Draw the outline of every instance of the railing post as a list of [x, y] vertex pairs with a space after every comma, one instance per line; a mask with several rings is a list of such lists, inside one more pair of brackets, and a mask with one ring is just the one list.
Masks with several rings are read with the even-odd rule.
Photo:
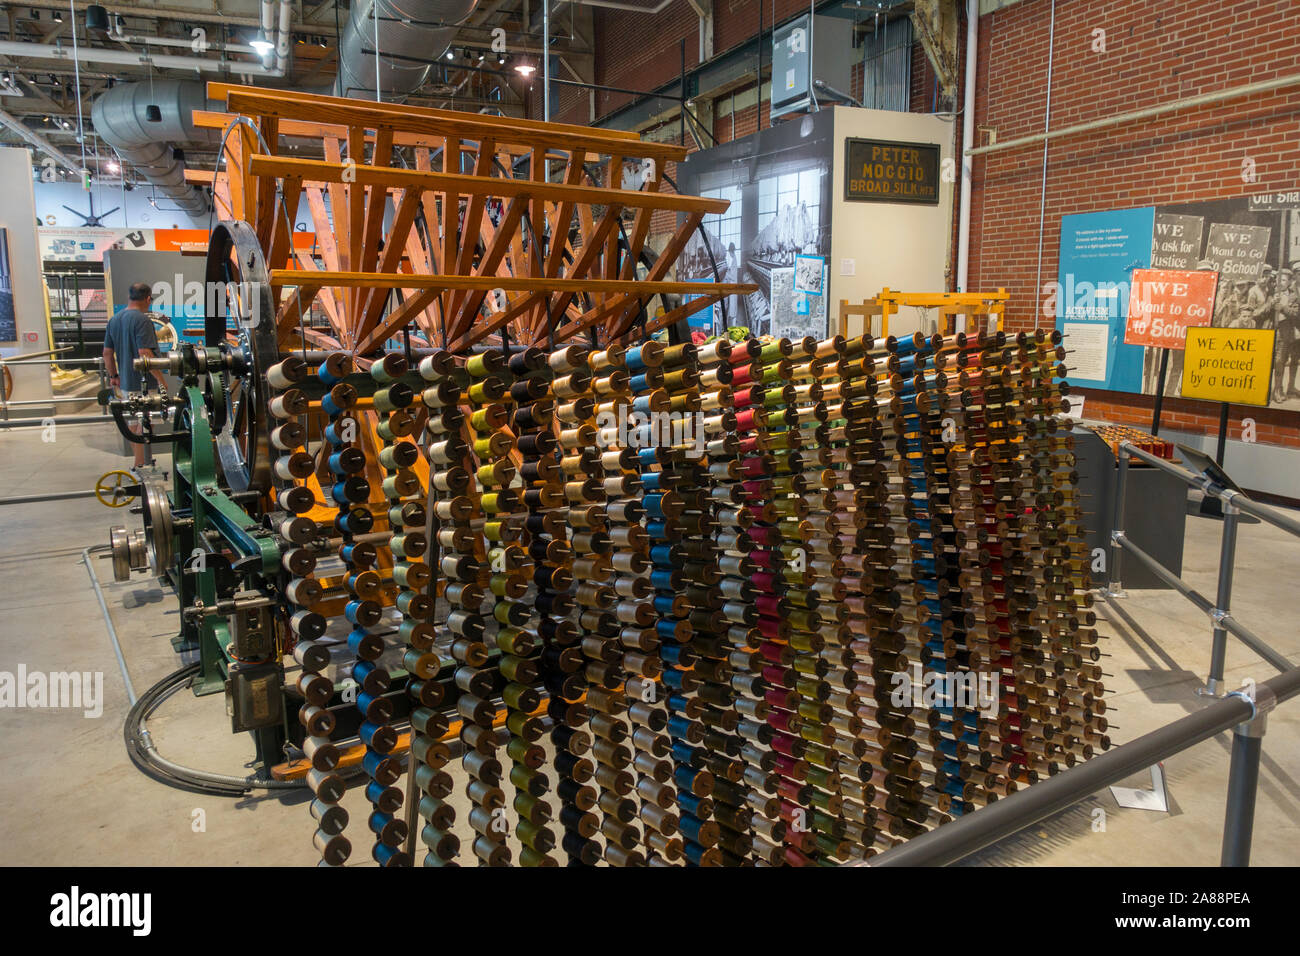
[[1229, 614], [1235, 561], [1235, 551], [1240, 511], [1232, 500], [1238, 494], [1230, 489], [1221, 494], [1222, 512], [1222, 531], [1216, 606], [1211, 615], [1214, 622], [1210, 666], [1205, 693], [1211, 696], [1218, 696], [1222, 685], [1228, 633], [1222, 623], [1222, 617]]
[[1263, 737], [1266, 727], [1266, 715], [1258, 711], [1253, 718], [1234, 727], [1221, 856], [1221, 867], [1244, 867], [1249, 865], [1253, 832], [1253, 826]]
[[1128, 453], [1129, 446], [1127, 442], [1121, 442], [1117, 449], [1118, 466], [1112, 527], [1110, 542], [1110, 568], [1108, 585], [1104, 592], [1105, 597], [1113, 599], [1126, 597], [1122, 584], [1122, 548], [1120, 541], [1123, 535], [1123, 518], [1130, 457]]

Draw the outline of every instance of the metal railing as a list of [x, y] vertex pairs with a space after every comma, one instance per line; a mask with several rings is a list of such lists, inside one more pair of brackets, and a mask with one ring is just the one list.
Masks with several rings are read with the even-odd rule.
[[[61, 353], [71, 351], [71, 345], [36, 353], [22, 353], [16, 358], [0, 358], [0, 425], [13, 421], [8, 416], [11, 408], [54, 406], [60, 404], [81, 404], [94, 403], [97, 396], [60, 396], [47, 399], [14, 401], [9, 398], [7, 378], [4, 372], [7, 367], [34, 365], [88, 365], [93, 367], [99, 378], [101, 391], [109, 385], [102, 356], [93, 358], [60, 358]], [[107, 417], [109, 411], [104, 407], [100, 417]], [[77, 423], [71, 421], [65, 422], [56, 419], [54, 424]]]
[[[1280, 510], [1255, 501], [1240, 492], [1220, 486], [1207, 475], [1195, 473], [1123, 442], [1117, 447], [1118, 474], [1110, 546], [1110, 584], [1100, 592], [1110, 601], [1127, 597], [1122, 586], [1123, 554], [1128, 554], [1208, 615], [1212, 622], [1211, 664], [1205, 692], [1217, 698], [1222, 685], [1228, 633], [1233, 635], [1282, 674], [1256, 685], [1253, 696], [1241, 690], [1228, 693], [1203, 709], [948, 824], [921, 835], [862, 864], [874, 866], [943, 865], [953, 863], [1074, 804], [1093, 793], [1231, 728], [1233, 732], [1220, 865], [1247, 866], [1250, 858], [1258, 778], [1267, 713], [1282, 702], [1300, 694], [1300, 669], [1229, 614], [1240, 513], [1247, 513], [1300, 538], [1300, 520]], [[1129, 466], [1133, 457], [1160, 469], [1222, 502], [1223, 522], [1216, 600], [1209, 600], [1127, 538], [1122, 526]]]
[[[1212, 624], [1211, 663], [1205, 691], [1216, 696], [1222, 688], [1227, 634], [1231, 633], [1278, 671], [1287, 671], [1295, 665], [1230, 614], [1230, 608], [1239, 518], [1241, 513], [1249, 514], [1300, 538], [1300, 521], [1280, 510], [1253, 500], [1240, 492], [1220, 486], [1207, 475], [1196, 473], [1123, 442], [1117, 447], [1118, 473], [1111, 541], [1110, 585], [1101, 594], [1111, 600], [1126, 598], [1122, 583], [1123, 556], [1126, 552], [1172, 588], [1180, 593], [1210, 617]], [[1216, 599], [1211, 601], [1128, 539], [1122, 526], [1128, 474], [1131, 457], [1160, 469], [1222, 502], [1223, 522]]]
[[1071, 806], [1087, 796], [1228, 729], [1234, 730], [1221, 856], [1221, 866], [1244, 866], [1249, 864], [1262, 736], [1267, 712], [1284, 701], [1300, 694], [1300, 667], [1257, 685], [1255, 702], [1240, 691], [1218, 700], [1201, 710], [1082, 763], [1054, 777], [1035, 784], [859, 864], [873, 866], [934, 866], [951, 864]]

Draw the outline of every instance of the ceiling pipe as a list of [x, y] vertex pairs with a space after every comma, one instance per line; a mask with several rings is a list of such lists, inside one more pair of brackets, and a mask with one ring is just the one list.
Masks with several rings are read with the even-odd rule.
[[653, 7], [640, 6], [630, 3], [617, 2], [617, 0], [567, 0], [574, 5], [626, 11], [654, 15], [663, 12], [675, 0], [663, 0], [657, 5]]
[[[248, 75], [267, 78], [279, 78], [284, 75], [275, 69], [266, 67], [258, 63], [214, 59], [197, 56], [183, 56], [87, 47], [78, 48], [75, 58], [76, 62], [125, 65], [218, 73], [226, 75]], [[75, 59], [71, 50], [58, 45], [29, 43], [13, 41], [0, 41], [0, 56], [56, 61], [72, 63]], [[19, 70], [23, 67], [10, 67]]]
[[965, 150], [968, 155], [983, 155], [1017, 148], [1049, 140], [1107, 128], [1113, 126], [1152, 118], [1166, 114], [1300, 85], [1300, 72], [1283, 76], [1182, 98], [1160, 104], [1052, 130]]
[[[197, 9], [163, 6], [138, 6], [113, 3], [112, 14], [153, 20], [179, 21], [185, 23], [205, 23], [218, 24], [230, 27], [246, 27], [259, 28], [260, 16], [234, 16], [224, 13], [205, 12]], [[336, 32], [332, 23], [327, 25], [304, 22], [298, 26], [296, 32], [321, 36], [334, 36]], [[68, 10], [70, 5], [64, 0], [23, 0], [21, 6], [25, 8]], [[80, 16], [84, 16], [85, 8], [95, 3], [102, 5], [103, 0], [78, 0], [73, 4]]]
[[962, 139], [963, 150], [959, 204], [958, 245], [956, 288], [958, 292], [965, 292], [968, 287], [970, 242], [971, 196], [973, 177], [973, 159], [970, 152], [975, 134], [975, 111], [977, 72], [979, 0], [967, 0], [967, 30], [965, 55], [966, 59], [964, 81]]
[[275, 43], [275, 14], [276, 0], [261, 0], [261, 8], [260, 12], [261, 26], [258, 40], [269, 44], [261, 54], [263, 66], [271, 68], [274, 61]]
[[279, 21], [275, 51], [275, 68], [281, 76], [285, 75], [287, 71], [290, 46], [290, 34], [293, 16], [293, 5], [292, 0], [280, 0], [279, 7]]
[[[350, 9], [348, 21], [339, 39], [338, 72], [333, 95], [347, 97], [374, 98], [377, 87], [384, 100], [400, 101], [425, 84], [433, 66], [447, 49], [459, 27], [475, 10], [478, 0], [355, 0]], [[426, 26], [437, 22], [441, 26]]]
[[11, 130], [31, 145], [50, 156], [55, 162], [70, 172], [80, 177], [81, 169], [67, 158], [63, 153], [43, 136], [29, 128], [17, 118], [6, 111], [0, 109], [0, 124]]
[[[188, 39], [137, 35], [121, 35], [113, 34], [109, 37], [129, 48], [133, 44], [176, 48], [193, 49], [194, 42], [193, 38]], [[220, 52], [242, 54], [255, 56], [259, 55], [252, 46], [245, 44], [232, 44], [208, 43], [206, 49], [213, 52]]]
[[177, 153], [177, 147], [194, 143], [205, 144], [215, 141], [215, 131], [197, 129], [193, 123], [193, 111], [208, 108], [205, 84], [199, 81], [156, 80], [152, 82], [121, 84], [97, 97], [92, 107], [92, 120], [98, 136], [116, 151], [124, 164], [132, 166], [159, 191], [192, 217], [198, 218], [206, 214], [209, 208], [206, 192], [185, 180], [185, 161]]

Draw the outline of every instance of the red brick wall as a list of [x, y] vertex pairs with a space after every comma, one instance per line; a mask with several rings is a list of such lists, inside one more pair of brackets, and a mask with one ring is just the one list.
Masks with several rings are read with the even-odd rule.
[[[1232, 197], [1300, 185], [1300, 86], [1051, 141], [1048, 160], [1040, 278], [1038, 252], [1043, 150], [1041, 144], [976, 157], [972, 195], [971, 288], [1008, 288], [1007, 328], [1017, 330], [1038, 324], [1042, 283], [1056, 280], [1060, 221], [1064, 214]], [[1300, 72], [1300, 5], [1293, 1], [1210, 4], [1173, 0], [1157, 5], [1137, 0], [1057, 0], [1050, 123], [1054, 129], [1170, 100]], [[1051, 0], [1027, 0], [981, 17], [976, 125], [995, 128], [998, 142], [1043, 131]], [[1300, 415], [1234, 407], [1231, 418], [1235, 434], [1244, 415], [1260, 422], [1259, 440], [1300, 447]], [[1097, 396], [1089, 407], [1118, 419], [1149, 423], [1151, 399], [1117, 393], [1087, 393]], [[1170, 428], [1217, 433], [1217, 409], [1200, 402], [1167, 402]], [[1257, 181], [1242, 182], [1242, 160], [1254, 158]], [[1093, 30], [1105, 29], [1106, 52], [1093, 52]]]
[[[678, 79], [681, 68], [681, 42], [684, 38], [687, 70], [699, 65], [699, 19], [686, 0], [675, 0], [656, 17], [636, 12], [595, 8], [594, 23], [596, 57], [595, 81], [599, 84], [634, 90], [649, 91]], [[714, 13], [714, 56], [723, 54], [752, 40], [758, 34], [760, 1], [762, 5], [763, 29], [770, 32], [773, 21], [773, 0], [710, 0]], [[552, 114], [557, 121], [587, 123], [589, 115], [586, 93], [559, 109], [554, 102]], [[599, 92], [595, 95], [597, 121], [636, 99], [630, 94]], [[806, 0], [775, 0], [775, 19], [777, 24], [809, 8]], [[770, 63], [770, 51], [764, 51], [764, 64]]]

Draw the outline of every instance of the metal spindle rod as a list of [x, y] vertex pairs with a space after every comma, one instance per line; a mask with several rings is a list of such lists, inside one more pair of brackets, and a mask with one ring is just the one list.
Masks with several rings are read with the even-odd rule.
[[97, 398], [93, 395], [86, 396], [54, 397], [42, 400], [31, 400], [9, 401], [3, 403], [8, 407], [22, 407], [41, 406], [57, 404], [96, 404]]
[[[72, 346], [67, 346], [40, 352], [32, 353], [19, 353], [22, 359], [39, 358], [53, 356], [72, 350]], [[0, 359], [0, 364], [10, 364], [19, 360]]]
[[94, 416], [68, 416], [45, 419], [37, 418], [29, 418], [0, 420], [0, 429], [13, 428], [41, 428], [53, 425], [57, 426], [87, 424], [103, 424], [112, 420], [106, 416], [102, 415]]
[[32, 504], [75, 499], [87, 498], [96, 496], [96, 490], [92, 490], [65, 492], [56, 492], [37, 495], [6, 497], [0, 497], [0, 506], [22, 504]]
[[102, 358], [88, 358], [84, 359], [68, 358], [30, 358], [25, 355], [20, 359], [0, 359], [0, 365], [7, 366], [30, 365], [50, 365], [99, 364], [103, 362]]

